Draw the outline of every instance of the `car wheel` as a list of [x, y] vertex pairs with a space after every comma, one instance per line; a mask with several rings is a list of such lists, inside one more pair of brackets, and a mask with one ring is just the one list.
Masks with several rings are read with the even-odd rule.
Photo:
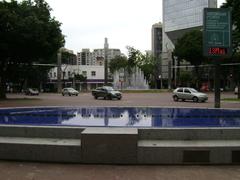
[[78, 96], [78, 94], [75, 95]]
[[98, 97], [96, 96], [93, 97], [96, 99], [98, 99]]
[[62, 93], [62, 96], [64, 96], [64, 93]]
[[69, 96], [71, 96], [71, 93], [69, 93]]
[[109, 100], [112, 100], [112, 96], [110, 94], [109, 96]]
[[176, 101], [178, 101], [179, 97], [178, 99], [178, 96], [173, 96], [173, 100]]
[[193, 100], [194, 102], [198, 102], [198, 98], [197, 97], [193, 97]]
[[119, 97], [118, 100], [121, 100], [121, 97]]

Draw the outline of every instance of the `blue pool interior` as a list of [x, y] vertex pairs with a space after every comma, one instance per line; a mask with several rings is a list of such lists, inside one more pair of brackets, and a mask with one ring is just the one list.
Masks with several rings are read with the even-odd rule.
[[154, 127], [158, 128], [197, 127], [240, 127], [240, 110], [220, 109], [203, 109], [181, 108], [165, 108], [143, 107], [80, 107], [76, 108], [70, 107], [47, 107], [45, 108], [18, 108], [0, 109], [0, 124], [17, 125], [26, 125], [57, 126], [71, 126], [94, 127]]

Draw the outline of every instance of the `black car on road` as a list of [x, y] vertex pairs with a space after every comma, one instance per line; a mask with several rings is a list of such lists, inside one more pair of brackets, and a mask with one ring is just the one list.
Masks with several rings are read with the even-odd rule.
[[122, 97], [122, 93], [116, 90], [115, 90], [110, 86], [102, 86], [104, 87], [99, 87], [94, 90], [92, 90], [92, 94], [96, 100], [97, 99], [99, 98], [97, 97], [103, 97], [105, 99], [110, 99], [110, 100], [114, 98], [117, 98], [119, 101]]

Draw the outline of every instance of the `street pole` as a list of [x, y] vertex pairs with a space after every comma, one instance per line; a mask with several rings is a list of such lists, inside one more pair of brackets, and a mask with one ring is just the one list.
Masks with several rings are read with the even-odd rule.
[[218, 108], [220, 108], [220, 103], [221, 105], [220, 101], [221, 97], [220, 99], [220, 66], [219, 62], [216, 62], [215, 67], [214, 81], [214, 85], [215, 99], [215, 106], [213, 107]]
[[108, 85], [108, 45], [107, 38], [105, 38], [104, 49], [104, 56], [105, 54], [104, 59], [105, 63], [104, 64], [104, 85]]
[[61, 54], [60, 50], [57, 54], [57, 92], [60, 93], [61, 93], [62, 89], [61, 76]]
[[171, 61], [168, 61], [168, 88], [170, 91], [171, 87], [171, 77], [172, 79], [171, 75], [172, 71], [171, 70]]

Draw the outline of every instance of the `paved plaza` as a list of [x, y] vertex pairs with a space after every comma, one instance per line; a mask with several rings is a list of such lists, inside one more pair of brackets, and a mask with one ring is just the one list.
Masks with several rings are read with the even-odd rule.
[[[143, 165], [139, 166], [133, 165], [96, 165], [74, 164], [46, 163], [12, 161], [11, 161], [0, 161], [0, 179], [7, 180], [63, 180], [68, 179], [75, 180], [95, 180], [93, 179], [106, 180], [110, 179], [113, 180], [173, 180], [205, 180], [209, 179], [214, 180], [236, 180], [240, 179], [240, 166], [233, 165], [225, 166], [191, 166], [187, 165], [179, 166], [167, 166], [159, 165], [149, 166]], [[39, 96], [26, 96], [22, 94], [8, 94], [8, 100], [0, 101], [0, 108], [12, 107], [53, 106], [82, 106], [94, 107], [103, 106], [119, 106], [124, 107], [129, 106], [142, 106], [181, 107], [189, 107], [210, 108], [214, 108], [214, 93], [209, 93], [209, 101], [205, 103], [181, 102], [183, 101], [175, 102], [172, 99], [172, 94], [167, 92], [162, 93], [123, 93], [123, 100], [102, 100], [104, 99], [95, 100], [90, 93], [80, 93], [79, 96], [62, 96], [59, 94], [44, 93]], [[221, 108], [229, 108], [240, 109], [240, 102], [225, 101], [224, 98], [233, 98], [237, 96], [230, 92], [221, 94], [222, 99], [221, 104]]]

